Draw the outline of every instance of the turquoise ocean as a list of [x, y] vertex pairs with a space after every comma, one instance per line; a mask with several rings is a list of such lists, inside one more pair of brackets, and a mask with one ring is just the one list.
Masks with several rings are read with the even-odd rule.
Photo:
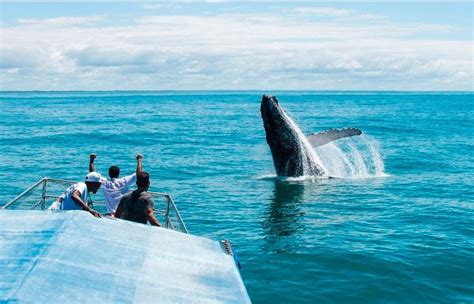
[[344, 139], [315, 150], [321, 161], [335, 179], [276, 179], [260, 115], [261, 91], [185, 92], [166, 91], [154, 92], [0, 92], [0, 204], [6, 203], [43, 176], [81, 181], [88, 170], [88, 155], [97, 152], [96, 169], [106, 175], [109, 165], [120, 165], [122, 175], [134, 172], [135, 154], [143, 153], [144, 168], [152, 177], [152, 190], [171, 193], [191, 233], [217, 240], [230, 239], [243, 266], [241, 274], [253, 303], [359, 303], [421, 303], [473, 303], [474, 297], [474, 105], [472, 92], [338, 92], [275, 91], [280, 103], [306, 134], [331, 128], [358, 127], [364, 132], [362, 136]]

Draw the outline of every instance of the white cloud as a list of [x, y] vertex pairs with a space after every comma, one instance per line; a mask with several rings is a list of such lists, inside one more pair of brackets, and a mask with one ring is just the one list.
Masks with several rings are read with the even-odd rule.
[[145, 10], [153, 10], [166, 12], [170, 10], [178, 10], [183, 8], [186, 4], [187, 3], [179, 2], [161, 2], [159, 3], [144, 3], [140, 5], [141, 8]]
[[71, 26], [78, 25], [76, 26], [87, 25], [94, 25], [104, 20], [106, 18], [103, 16], [94, 16], [90, 17], [60, 17], [44, 19], [18, 19], [17, 22], [22, 25], [33, 26], [48, 26], [52, 27], [59, 26]]
[[350, 11], [352, 10], [334, 8], [328, 7], [323, 8], [309, 7], [301, 7], [290, 10], [293, 11], [291, 12], [302, 14], [306, 14], [323, 17], [342, 17], [350, 15], [354, 12]]
[[170, 5], [169, 4], [161, 3], [145, 3], [140, 6], [144, 9], [149, 10], [161, 9], [166, 8]]
[[312, 17], [316, 17], [337, 18], [335, 19], [345, 18], [345, 20], [373, 21], [377, 21], [388, 20], [387, 16], [377, 14], [369, 13], [361, 13], [355, 10], [335, 8], [331, 7], [323, 7], [325, 8], [317, 7], [300, 7], [289, 10], [290, 13], [294, 13], [303, 15], [307, 15]]
[[0, 68], [4, 69], [23, 68], [34, 67], [40, 64], [39, 57], [40, 59], [40, 54], [32, 50], [3, 47], [0, 50]]
[[[59, 18], [23, 22], [18, 26], [2, 26], [1, 31], [4, 42], [0, 51], [0, 65], [6, 73], [0, 79], [1, 89], [418, 89], [472, 89], [472, 41], [413, 40], [415, 34], [455, 30], [452, 26], [416, 24], [397, 25], [386, 22], [356, 25], [339, 22], [322, 22], [264, 15], [233, 15], [206, 16], [155, 16], [138, 18], [134, 24], [82, 27], [79, 19]], [[96, 22], [107, 20], [95, 17]]]
[[358, 18], [362, 20], [381, 20], [388, 19], [388, 17], [386, 16], [374, 14], [368, 13], [363, 13], [358, 15]]
[[141, 48], [134, 49], [130, 47], [120, 48], [122, 47], [117, 47], [105, 49], [96, 46], [94, 47], [89, 47], [78, 50], [73, 50], [63, 53], [68, 57], [76, 62], [77, 65], [82, 66], [94, 66], [98, 67], [115, 66], [144, 65], [152, 63], [153, 53]]

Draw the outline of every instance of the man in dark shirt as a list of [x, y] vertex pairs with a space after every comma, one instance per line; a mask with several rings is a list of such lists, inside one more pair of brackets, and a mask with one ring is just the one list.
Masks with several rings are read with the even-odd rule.
[[161, 226], [154, 214], [154, 201], [152, 195], [147, 192], [150, 185], [149, 174], [144, 171], [137, 173], [136, 186], [137, 184], [137, 190], [127, 194], [122, 197], [115, 213], [115, 217], [145, 224], [148, 222], [154, 226]]

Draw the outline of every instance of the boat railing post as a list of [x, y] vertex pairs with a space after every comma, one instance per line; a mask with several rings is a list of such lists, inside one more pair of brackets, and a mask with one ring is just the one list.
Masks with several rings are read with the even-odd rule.
[[180, 225], [183, 229], [183, 230], [187, 235], [188, 233], [188, 231], [186, 226], [183, 221], [181, 216], [172, 198], [168, 194], [171, 203], [176, 214], [176, 216], [178, 220]]
[[169, 217], [170, 211], [170, 199], [169, 195], [165, 195], [166, 199], [167, 205], [165, 213], [165, 222], [166, 228], [170, 228], [170, 215]]
[[42, 189], [41, 204], [40, 202], [41, 209], [45, 210], [46, 193], [47, 189], [47, 185], [48, 179], [46, 178], [44, 178]]

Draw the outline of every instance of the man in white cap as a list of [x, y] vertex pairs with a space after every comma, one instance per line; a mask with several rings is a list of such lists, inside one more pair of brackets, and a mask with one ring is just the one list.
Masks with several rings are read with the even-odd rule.
[[[109, 169], [109, 175], [110, 179], [108, 179], [101, 177], [102, 188], [104, 196], [106, 201], [107, 211], [107, 215], [114, 217], [117, 207], [121, 199], [124, 194], [128, 193], [129, 187], [135, 183], [137, 174], [142, 173], [142, 155], [138, 154], [137, 153], [136, 158], [137, 164], [135, 173], [123, 177], [119, 177], [120, 170], [118, 166], [111, 166]], [[96, 157], [96, 154], [90, 154], [89, 169], [91, 173], [95, 172], [95, 168], [94, 161]]]
[[64, 193], [50, 206], [49, 210], [84, 210], [89, 212], [96, 217], [101, 217], [100, 213], [90, 208], [87, 203], [89, 192], [96, 193], [101, 186], [101, 180], [102, 178], [100, 174], [96, 172], [91, 172], [85, 176], [85, 182], [80, 182], [73, 185], [66, 189]]

